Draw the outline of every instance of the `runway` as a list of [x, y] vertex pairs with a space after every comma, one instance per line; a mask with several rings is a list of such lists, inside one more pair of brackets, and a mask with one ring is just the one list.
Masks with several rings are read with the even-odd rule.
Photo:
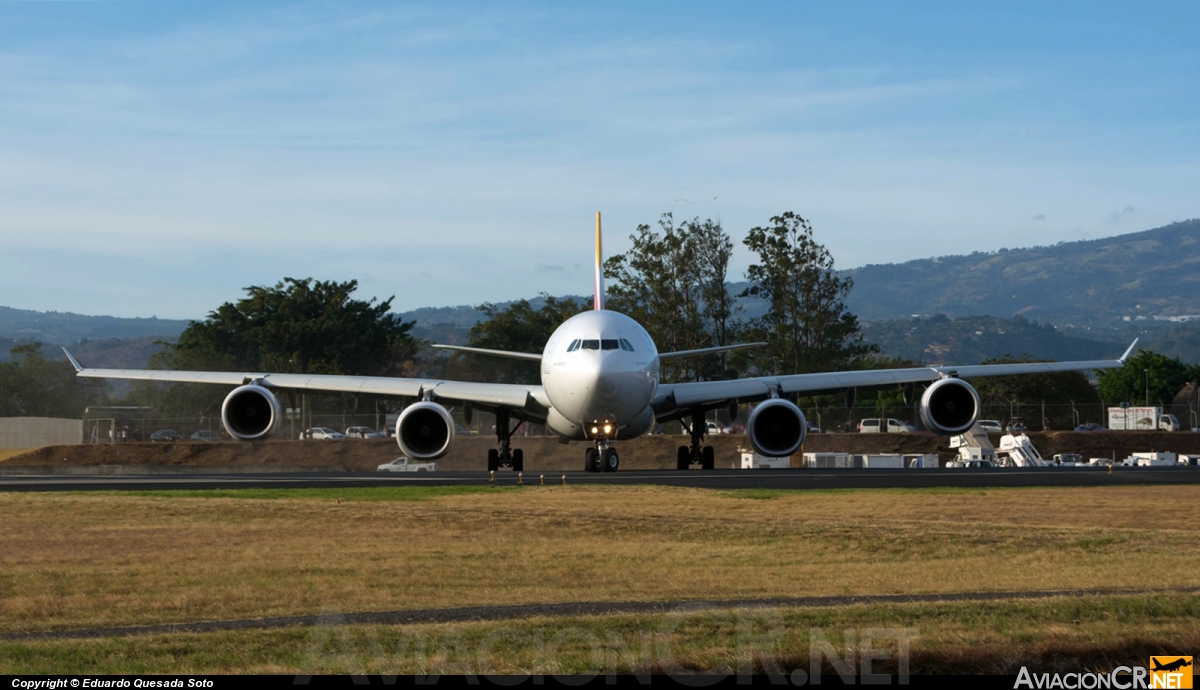
[[1105, 468], [953, 469], [806, 469], [678, 471], [664, 470], [605, 473], [565, 472], [525, 472], [522, 477], [510, 471], [495, 472], [494, 478], [485, 472], [375, 473], [323, 472], [286, 472], [253, 474], [211, 473], [165, 474], [0, 475], [0, 491], [119, 491], [172, 490], [324, 488], [418, 486], [516, 485], [579, 486], [657, 485], [717, 489], [786, 489], [797, 490], [871, 488], [1114, 486], [1180, 484], [1200, 484], [1200, 466], [1171, 467], [1114, 467], [1111, 473]]

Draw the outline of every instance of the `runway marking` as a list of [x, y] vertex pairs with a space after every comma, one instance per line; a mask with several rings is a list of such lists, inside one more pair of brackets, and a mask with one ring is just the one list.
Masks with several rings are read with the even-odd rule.
[[[533, 604], [346, 613], [341, 615], [347, 624], [402, 625], [412, 624], [511, 620], [545, 616], [593, 616], [627, 614], [668, 614], [674, 611], [685, 613], [709, 608], [722, 609], [745, 608], [825, 608], [869, 604], [890, 604], [980, 602], [1067, 597], [1078, 598], [1090, 597], [1199, 594], [1199, 588], [1164, 588], [1160, 589], [1061, 590], [943, 593], [900, 595], [860, 595], [676, 601], [588, 602], [540, 603]], [[314, 627], [319, 623], [319, 616], [309, 615], [100, 628], [0, 634], [0, 642], [136, 636], [152, 634], [199, 633], [236, 630]]]

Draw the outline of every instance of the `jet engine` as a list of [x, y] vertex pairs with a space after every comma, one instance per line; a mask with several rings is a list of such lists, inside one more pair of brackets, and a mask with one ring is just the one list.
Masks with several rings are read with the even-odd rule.
[[747, 422], [746, 432], [750, 443], [756, 452], [762, 455], [777, 457], [789, 456], [797, 451], [803, 443], [806, 435], [807, 423], [802, 411], [792, 402], [779, 398], [773, 398], [758, 404], [751, 413]]
[[963, 433], [971, 428], [977, 419], [980, 411], [980, 399], [975, 389], [965, 381], [955, 378], [944, 378], [935, 382], [927, 388], [922, 396], [920, 404], [920, 413], [922, 421], [930, 431], [943, 435], [955, 435]]
[[396, 423], [396, 438], [401, 449], [408, 457], [416, 459], [435, 459], [441, 457], [447, 453], [455, 434], [455, 425], [449, 412], [439, 404], [427, 401], [411, 404], [403, 410]]
[[279, 402], [273, 393], [265, 387], [251, 384], [241, 386], [232, 391], [225, 399], [222, 406], [221, 415], [223, 426], [230, 435], [239, 440], [256, 440], [268, 436], [278, 428], [282, 416]]

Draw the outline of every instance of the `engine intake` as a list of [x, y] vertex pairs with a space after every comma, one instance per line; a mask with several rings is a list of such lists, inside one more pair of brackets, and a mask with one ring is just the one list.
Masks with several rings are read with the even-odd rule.
[[971, 428], [978, 418], [981, 406], [979, 397], [975, 389], [965, 381], [955, 378], [945, 378], [935, 382], [926, 389], [920, 401], [920, 413], [922, 421], [929, 430], [942, 435], [955, 435], [963, 433]]
[[804, 442], [807, 430], [806, 420], [801, 410], [790, 401], [778, 398], [773, 398], [758, 404], [751, 413], [747, 422], [747, 436], [751, 445], [758, 454], [774, 457], [789, 456], [796, 452]]
[[445, 408], [434, 402], [423, 401], [407, 406], [397, 419], [396, 432], [397, 441], [402, 451], [408, 456], [415, 459], [435, 459], [447, 454], [455, 433], [455, 426], [452, 418]]
[[261, 386], [251, 384], [238, 387], [227, 396], [222, 405], [221, 416], [224, 428], [233, 437], [240, 440], [254, 440], [266, 437], [278, 428], [281, 418], [281, 410], [278, 400], [272, 392]]

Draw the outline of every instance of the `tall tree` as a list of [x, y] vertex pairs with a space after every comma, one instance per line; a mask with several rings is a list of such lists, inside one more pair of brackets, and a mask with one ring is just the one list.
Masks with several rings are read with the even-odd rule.
[[42, 343], [35, 342], [18, 345], [12, 348], [10, 361], [0, 364], [0, 417], [34, 416], [41, 417], [81, 418], [86, 407], [106, 402], [106, 385], [102, 380], [78, 378], [71, 364], [60, 358], [49, 358], [41, 353]]
[[1099, 395], [1106, 402], [1114, 405], [1124, 401], [1138, 406], [1147, 402], [1151, 405], [1170, 405], [1178, 392], [1189, 382], [1200, 380], [1200, 366], [1190, 366], [1181, 362], [1178, 357], [1172, 359], [1156, 352], [1139, 349], [1137, 353], [1126, 360], [1125, 367], [1100, 371], [1097, 376]]
[[[168, 345], [150, 361], [152, 366], [170, 369], [392, 376], [404, 375], [405, 365], [414, 358], [419, 344], [410, 335], [414, 322], [404, 322], [389, 311], [393, 297], [383, 301], [353, 299], [358, 281], [339, 282], [286, 278], [272, 287], [254, 286], [245, 289], [249, 295], [236, 303], [223, 303], [203, 321], [192, 322], [174, 345]], [[130, 400], [153, 406], [162, 414], [210, 416], [216, 414], [226, 391], [217, 387], [136, 383]]]
[[746, 274], [752, 285], [742, 296], [758, 296], [767, 302], [767, 313], [750, 323], [750, 334], [769, 342], [768, 346], [750, 355], [757, 368], [763, 374], [820, 372], [847, 367], [858, 357], [877, 351], [877, 347], [866, 344], [856, 316], [847, 310], [845, 300], [852, 286], [852, 279], [837, 277], [832, 257], [825, 247], [816, 241], [810, 222], [790, 211], [772, 218], [770, 227], [754, 227], [743, 242], [758, 258], [758, 262], [751, 265]]
[[[631, 236], [632, 248], [628, 252], [610, 257], [605, 264], [605, 274], [611, 281], [607, 307], [632, 317], [645, 327], [661, 351], [687, 350], [727, 343], [733, 330], [736, 311], [735, 301], [728, 291], [726, 277], [733, 244], [718, 221], [693, 219], [676, 225], [671, 213], [660, 217], [658, 231], [643, 223]], [[724, 375], [723, 357], [667, 361], [663, 366], [663, 380], [678, 381], [718, 378]]]
[[[474, 347], [520, 352], [540, 353], [556, 328], [569, 318], [588, 308], [571, 298], [561, 300], [543, 293], [544, 304], [537, 310], [526, 300], [520, 300], [502, 309], [491, 303], [486, 303], [477, 307], [487, 318], [471, 327], [467, 344]], [[535, 383], [539, 381], [538, 363], [503, 358], [468, 355], [463, 358], [468, 360], [475, 379], [505, 383]]]

